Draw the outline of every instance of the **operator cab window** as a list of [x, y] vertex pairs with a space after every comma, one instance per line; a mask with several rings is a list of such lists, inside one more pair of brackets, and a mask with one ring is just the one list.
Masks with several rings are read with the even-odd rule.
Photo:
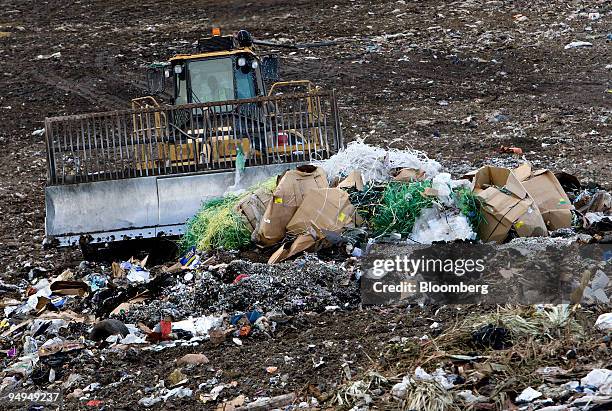
[[204, 103], [230, 100], [234, 99], [234, 91], [233, 66], [232, 59], [227, 58], [218, 59], [195, 61], [190, 62], [188, 72], [190, 77], [191, 95], [191, 103]]

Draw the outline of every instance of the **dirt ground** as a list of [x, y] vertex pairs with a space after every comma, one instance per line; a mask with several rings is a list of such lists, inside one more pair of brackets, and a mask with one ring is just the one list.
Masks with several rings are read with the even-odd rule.
[[[3, 0], [0, 9], [0, 216], [0, 277], [19, 278], [36, 266], [55, 272], [81, 261], [78, 250], [44, 249], [44, 188], [46, 177], [44, 136], [34, 133], [44, 126], [44, 117], [129, 107], [130, 99], [145, 94], [144, 69], [148, 63], [167, 59], [177, 52], [190, 52], [193, 43], [217, 25], [226, 33], [246, 28], [258, 39], [294, 42], [337, 41], [336, 45], [292, 52], [280, 50], [282, 79], [309, 79], [323, 87], [337, 89], [346, 142], [361, 137], [369, 143], [389, 147], [422, 149], [457, 175], [493, 159], [502, 158], [500, 146], [522, 147], [527, 159], [541, 166], [574, 174], [582, 180], [595, 182], [612, 189], [611, 170], [612, 135], [610, 131], [612, 78], [610, 65], [612, 6], [604, 0], [580, 1], [411, 1], [301, 0], [223, 1], [59, 1]], [[378, 343], [398, 334], [385, 328], [398, 313], [392, 310], [388, 313], [358, 312], [303, 319], [298, 328], [272, 342], [262, 341], [242, 351], [218, 349], [210, 353], [214, 367], [236, 375], [243, 393], [254, 382], [268, 377], [260, 367], [301, 351], [300, 360], [283, 371], [291, 374], [287, 388], [296, 389], [323, 381], [339, 380], [339, 367], [317, 370], [308, 363], [306, 341], [316, 345], [330, 339], [336, 342], [334, 356], [345, 355], [363, 370], [379, 351]], [[135, 360], [142, 374], [166, 373], [171, 366], [164, 362], [183, 354], [167, 351], [160, 355], [148, 354]], [[109, 392], [113, 405], [132, 408], [139, 397], [129, 397], [135, 386], [131, 384], [121, 399]], [[402, 328], [413, 336], [421, 332], [419, 324], [404, 316]], [[101, 378], [116, 379], [118, 371], [100, 366]], [[572, 41], [589, 41], [593, 47], [565, 49]], [[289, 389], [272, 387], [267, 394], [282, 394]], [[183, 408], [181, 401], [171, 406]], [[59, 51], [60, 57], [47, 57]]]

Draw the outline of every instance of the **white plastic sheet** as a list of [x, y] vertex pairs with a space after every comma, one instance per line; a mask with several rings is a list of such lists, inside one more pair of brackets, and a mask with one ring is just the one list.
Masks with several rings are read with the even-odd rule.
[[428, 208], [423, 210], [415, 222], [410, 239], [421, 244], [430, 244], [435, 241], [444, 241], [451, 242], [457, 240], [471, 240], [476, 239], [476, 234], [472, 229], [468, 220], [463, 214], [455, 213], [448, 211], [440, 211], [435, 208]]
[[184, 330], [190, 332], [195, 336], [207, 336], [209, 331], [209, 330], [219, 325], [221, 321], [220, 317], [210, 316], [201, 316], [203, 317], [191, 318], [185, 320], [172, 323], [172, 330]]

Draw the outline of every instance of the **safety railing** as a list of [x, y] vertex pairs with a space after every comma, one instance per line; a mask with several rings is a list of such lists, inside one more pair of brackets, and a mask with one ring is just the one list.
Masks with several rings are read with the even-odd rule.
[[49, 185], [67, 184], [160, 175], [213, 171], [233, 169], [244, 162], [245, 166], [312, 161], [327, 158], [343, 145], [337, 104], [334, 92], [313, 91], [309, 93], [262, 97], [213, 103], [155, 107], [48, 118], [45, 123]]

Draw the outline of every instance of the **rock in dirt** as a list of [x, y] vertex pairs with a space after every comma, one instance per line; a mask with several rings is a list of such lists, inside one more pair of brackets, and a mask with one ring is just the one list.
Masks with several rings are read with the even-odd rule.
[[177, 360], [177, 365], [181, 366], [182, 365], [198, 365], [205, 364], [209, 363], [209, 359], [203, 354], [198, 353], [195, 353], [191, 354], [187, 354]]
[[93, 328], [90, 334], [90, 339], [94, 341], [102, 341], [110, 336], [119, 334], [123, 337], [127, 336], [129, 332], [128, 328], [120, 321], [115, 319], [107, 319], [97, 323]]
[[180, 369], [176, 369], [171, 373], [169, 374], [168, 379], [170, 386], [173, 386], [178, 384], [186, 380], [188, 376], [184, 375]]

